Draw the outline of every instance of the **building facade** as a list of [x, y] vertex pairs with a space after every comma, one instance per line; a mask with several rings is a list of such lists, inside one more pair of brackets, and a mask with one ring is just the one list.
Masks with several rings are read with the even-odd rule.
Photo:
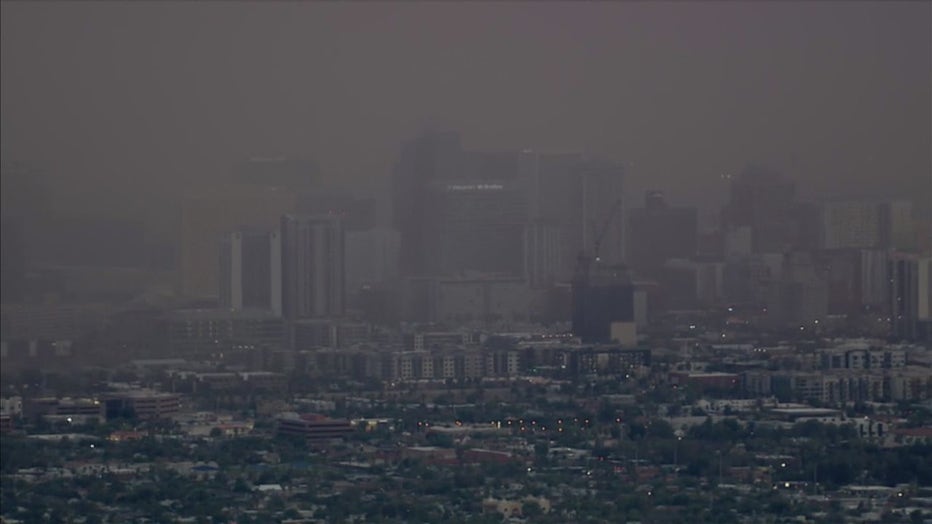
[[344, 259], [344, 236], [340, 218], [332, 216], [306, 216], [284, 215], [281, 220], [282, 264], [282, 308], [284, 316], [290, 320], [314, 317], [337, 317], [343, 315], [345, 306]]
[[245, 229], [226, 234], [220, 244], [220, 306], [231, 310], [258, 309], [266, 309], [277, 315], [282, 314], [282, 279], [281, 240], [279, 231], [264, 232]]

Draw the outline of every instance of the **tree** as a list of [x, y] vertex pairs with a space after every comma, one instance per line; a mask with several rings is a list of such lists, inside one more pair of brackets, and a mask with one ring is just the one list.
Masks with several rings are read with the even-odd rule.
[[523, 517], [532, 519], [541, 516], [543, 512], [542, 508], [536, 500], [529, 500], [524, 501], [522, 505], [522, 515]]

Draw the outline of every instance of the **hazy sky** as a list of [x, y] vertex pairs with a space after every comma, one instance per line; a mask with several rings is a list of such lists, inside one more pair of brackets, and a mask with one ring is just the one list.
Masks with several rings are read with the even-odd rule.
[[628, 186], [634, 191], [659, 186], [681, 202], [693, 195], [707, 202], [721, 190], [720, 173], [735, 171], [749, 161], [765, 162], [786, 171], [815, 193], [932, 195], [932, 5], [928, 2], [779, 3], [745, 2], [452, 3], [152, 2], [6, 2], [2, 2], [2, 131], [3, 155], [42, 167], [59, 185], [60, 200], [73, 208], [136, 209], [146, 195], [165, 194], [185, 184], [217, 180], [243, 157], [277, 155], [314, 157], [328, 178], [374, 187], [385, 186], [400, 142], [430, 124], [461, 130], [467, 148], [532, 148], [582, 151], [635, 163]]

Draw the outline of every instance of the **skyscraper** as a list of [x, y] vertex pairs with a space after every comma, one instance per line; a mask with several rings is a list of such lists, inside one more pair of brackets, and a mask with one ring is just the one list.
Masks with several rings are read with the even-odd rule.
[[398, 277], [398, 261], [400, 245], [400, 241], [398, 233], [392, 229], [384, 228], [375, 228], [361, 231], [345, 231], [345, 255], [346, 263], [345, 276], [348, 294], [357, 293], [364, 285], [380, 284], [392, 281]]
[[649, 191], [645, 196], [645, 207], [633, 210], [628, 217], [628, 233], [626, 241], [627, 260], [630, 267], [643, 274], [652, 275], [668, 260], [676, 258], [687, 259], [695, 257], [697, 252], [698, 224], [698, 213], [695, 208], [675, 207], [668, 206], [662, 193], [658, 191]]
[[918, 256], [902, 253], [893, 253], [888, 266], [890, 291], [888, 297], [890, 301], [890, 311], [891, 333], [895, 338], [911, 340], [916, 338], [918, 334], [919, 306], [920, 305], [919, 274], [920, 266]]
[[457, 178], [461, 172], [462, 154], [459, 135], [452, 132], [429, 132], [403, 144], [400, 157], [393, 171], [393, 226], [401, 234], [401, 250], [400, 271], [405, 276], [422, 275], [433, 272], [436, 261], [429, 256], [428, 208], [426, 204], [430, 197], [430, 181]]
[[284, 316], [290, 320], [314, 317], [335, 317], [343, 315], [345, 306], [344, 271], [344, 240], [342, 224], [339, 218], [331, 216], [306, 216], [284, 215], [281, 220], [282, 266], [282, 303]]
[[822, 248], [827, 249], [856, 248], [870, 248], [877, 247], [881, 241], [881, 232], [880, 207], [875, 203], [867, 201], [840, 201], [824, 203], [822, 211]]
[[749, 166], [731, 182], [729, 201], [723, 209], [723, 218], [725, 229], [747, 226], [751, 228], [752, 240], [753, 253], [781, 253], [787, 251], [797, 243], [799, 230], [797, 218], [794, 214], [795, 184], [780, 174], [758, 166]]
[[277, 315], [282, 314], [282, 250], [280, 232], [276, 230], [269, 232], [242, 229], [225, 235], [220, 246], [220, 303], [222, 307], [234, 310], [255, 309], [268, 310]]
[[584, 249], [591, 250], [601, 235], [600, 256], [604, 262], [621, 263], [625, 242], [623, 213], [615, 204], [622, 199], [624, 170], [622, 165], [588, 159], [582, 154], [573, 152], [555, 153], [523, 151], [520, 160], [520, 175], [528, 202], [528, 218], [526, 241], [527, 278], [534, 285], [570, 279], [574, 271], [578, 254]]
[[912, 202], [901, 200], [883, 202], [879, 207], [880, 233], [880, 243], [882, 248], [893, 249], [912, 250], [916, 248], [916, 226], [913, 220]]
[[431, 184], [431, 197], [425, 204], [428, 209], [428, 220], [425, 228], [429, 242], [423, 256], [433, 258], [431, 266], [434, 274], [445, 275], [460, 274], [467, 271], [523, 276], [524, 266], [524, 233], [527, 222], [526, 200], [523, 192], [514, 180], [486, 181], [463, 180], [450, 182], [439, 181]]
[[573, 152], [561, 153], [538, 152], [529, 150], [521, 152], [520, 171], [527, 193], [529, 218], [525, 235], [525, 275], [530, 284], [536, 286], [546, 286], [556, 281], [568, 280], [572, 274], [577, 256], [582, 247], [582, 220], [583, 186], [576, 170], [585, 160], [582, 154]]
[[180, 290], [183, 295], [191, 297], [216, 297], [219, 289], [219, 267], [217, 263], [217, 243], [227, 233], [243, 225], [273, 230], [283, 214], [295, 212], [295, 193], [276, 188], [227, 185], [207, 193], [186, 195], [182, 200], [179, 254]]
[[623, 213], [618, 212], [616, 204], [621, 198], [623, 170], [621, 165], [590, 160], [578, 153], [539, 153], [531, 151], [468, 151], [463, 149], [456, 133], [426, 133], [404, 145], [394, 172], [394, 223], [401, 236], [401, 273], [406, 276], [449, 275], [473, 271], [521, 276], [534, 286], [571, 278], [579, 250], [595, 247], [597, 236], [601, 237], [601, 256], [606, 262], [621, 263], [624, 243]]

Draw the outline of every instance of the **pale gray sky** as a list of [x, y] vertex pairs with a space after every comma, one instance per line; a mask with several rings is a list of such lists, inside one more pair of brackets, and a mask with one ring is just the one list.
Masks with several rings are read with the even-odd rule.
[[664, 188], [677, 200], [713, 201], [721, 189], [718, 177], [751, 161], [766, 162], [786, 171], [815, 193], [924, 195], [932, 191], [932, 15], [930, 2], [693, 2], [504, 3], [500, 2], [321, 3], [301, 2], [42, 2], [2, 2], [2, 135], [4, 155], [43, 167], [55, 181], [63, 202], [75, 208], [129, 210], [143, 208], [148, 196], [223, 177], [238, 160], [255, 154], [316, 157], [325, 175], [346, 185], [385, 186], [400, 142], [432, 122], [460, 130], [467, 148], [534, 148], [584, 151], [634, 163], [629, 188]]

